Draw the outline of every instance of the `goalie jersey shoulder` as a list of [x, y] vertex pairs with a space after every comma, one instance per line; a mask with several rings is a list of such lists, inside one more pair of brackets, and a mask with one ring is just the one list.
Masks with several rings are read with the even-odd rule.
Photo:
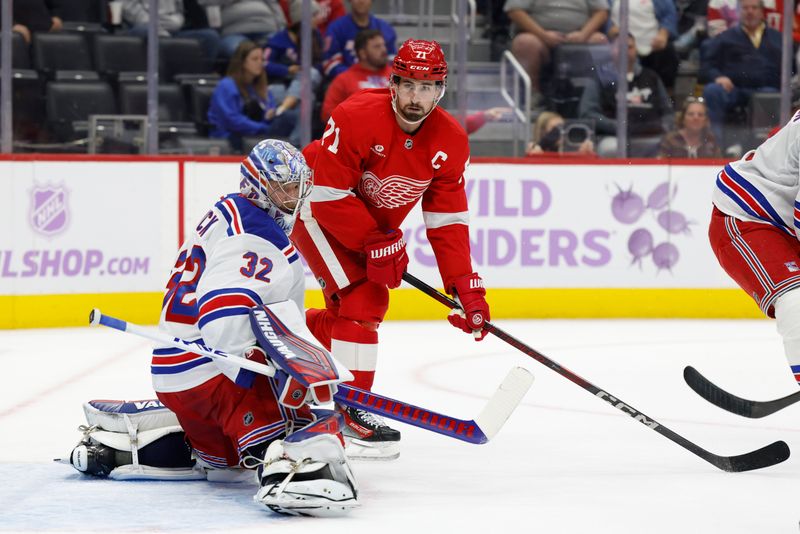
[[230, 236], [248, 234], [259, 237], [269, 242], [284, 253], [289, 263], [293, 263], [299, 259], [299, 255], [290, 242], [286, 234], [271, 217], [265, 214], [263, 210], [239, 194], [232, 194], [222, 198], [214, 207], [220, 213], [225, 224], [225, 235]]

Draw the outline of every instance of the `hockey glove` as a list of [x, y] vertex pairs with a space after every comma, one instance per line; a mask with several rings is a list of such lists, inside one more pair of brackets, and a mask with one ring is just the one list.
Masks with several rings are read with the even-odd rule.
[[[308, 388], [272, 362], [269, 362], [276, 370], [273, 378], [278, 394], [278, 401], [285, 406], [296, 410], [307, 403], [326, 403], [331, 401], [337, 390], [337, 384], [329, 384], [312, 387], [310, 393]], [[245, 350], [244, 355], [247, 359], [261, 363], [268, 363], [265, 351], [261, 347], [255, 346]]]
[[387, 233], [375, 232], [366, 238], [364, 249], [367, 257], [366, 272], [368, 280], [391, 289], [399, 287], [408, 263], [408, 259], [402, 234], [400, 230], [391, 230]]
[[451, 284], [450, 291], [461, 305], [463, 309], [453, 309], [448, 316], [448, 321], [454, 326], [468, 333], [472, 333], [476, 341], [482, 340], [488, 333], [484, 328], [485, 323], [490, 320], [489, 306], [485, 299], [485, 290], [483, 281], [476, 272], [455, 279]]

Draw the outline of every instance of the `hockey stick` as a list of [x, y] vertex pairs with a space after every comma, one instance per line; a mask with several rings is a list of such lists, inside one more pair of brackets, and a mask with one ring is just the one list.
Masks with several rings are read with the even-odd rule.
[[741, 398], [720, 388], [711, 382], [692, 366], [687, 366], [684, 370], [684, 379], [691, 389], [706, 400], [720, 408], [732, 413], [749, 418], [762, 418], [800, 401], [800, 391], [793, 393], [782, 398], [768, 401], [758, 401]]
[[[722, 456], [709, 452], [622, 401], [520, 341], [488, 321], [485, 326], [488, 331], [520, 351], [561, 375], [622, 412], [662, 435], [720, 469], [731, 472], [747, 471], [771, 466], [786, 460], [791, 453], [785, 441], [777, 441], [755, 451], [735, 456]], [[457, 302], [407, 272], [403, 276], [403, 280], [451, 309], [461, 307]]]
[[[533, 375], [524, 368], [514, 366], [477, 417], [472, 420], [462, 420], [371, 392], [340, 384], [334, 398], [338, 403], [380, 415], [393, 420], [474, 444], [484, 444], [496, 435], [532, 385]], [[146, 329], [141, 326], [103, 314], [95, 308], [89, 315], [90, 326], [101, 325], [149, 339], [163, 345], [179, 348], [239, 366], [270, 377], [274, 376], [276, 370], [271, 366], [249, 360], [241, 356], [212, 349], [201, 344], [191, 342]]]

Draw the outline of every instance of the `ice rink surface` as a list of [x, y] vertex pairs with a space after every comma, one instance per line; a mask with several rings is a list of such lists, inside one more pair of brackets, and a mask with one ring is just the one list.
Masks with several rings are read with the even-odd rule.
[[667, 427], [716, 454], [733, 455], [753, 450], [781, 438], [797, 453], [781, 465], [746, 473], [725, 473], [609, 406], [586, 391], [494, 337], [477, 344], [444, 322], [392, 322], [384, 324], [376, 392], [464, 419], [473, 419], [511, 367], [519, 364], [535, 373], [534, 385], [508, 423], [488, 445], [471, 445], [403, 425], [402, 455], [396, 462], [353, 464], [360, 484], [362, 507], [345, 519], [279, 518], [252, 501], [255, 485], [196, 482], [121, 482], [88, 479], [52, 458], [66, 457], [80, 437], [77, 426], [83, 423], [82, 402], [94, 399], [150, 399], [149, 341], [102, 328], [0, 331], [0, 532], [312, 532], [316, 534], [502, 532], [547, 533], [797, 533], [800, 520], [800, 405], [756, 421], [726, 413], [696, 396], [681, 379], [684, 366], [691, 364], [726, 389], [748, 398], [771, 399], [796, 391], [772, 321], [605, 320], [601, 321], [505, 321], [497, 325]]

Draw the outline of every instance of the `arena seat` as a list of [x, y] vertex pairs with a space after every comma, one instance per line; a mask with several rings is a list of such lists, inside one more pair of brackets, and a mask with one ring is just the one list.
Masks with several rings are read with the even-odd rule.
[[51, 132], [58, 141], [69, 141], [75, 138], [75, 121], [87, 121], [90, 114], [117, 114], [117, 106], [111, 86], [107, 82], [100, 81], [96, 82], [48, 82], [46, 90], [46, 104], [47, 118]]
[[94, 39], [93, 46], [95, 68], [103, 75], [111, 79], [117, 79], [121, 72], [129, 72], [144, 73], [147, 69], [147, 62], [146, 45], [144, 39], [134, 36], [97, 34]]
[[83, 34], [75, 33], [54, 32], [56, 33], [34, 33], [32, 39], [32, 54], [34, 67], [50, 79], [54, 76], [55, 71], [73, 70], [82, 71], [89, 71], [94, 70], [87, 39]]

